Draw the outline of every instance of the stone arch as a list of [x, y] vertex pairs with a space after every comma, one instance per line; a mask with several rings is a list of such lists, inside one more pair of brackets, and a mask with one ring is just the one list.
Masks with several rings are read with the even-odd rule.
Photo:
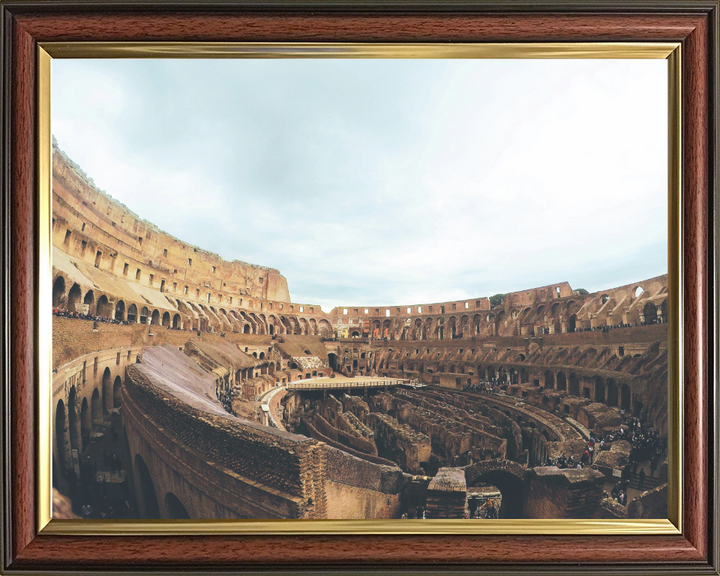
[[565, 372], [558, 372], [557, 377], [557, 384], [556, 386], [557, 390], [562, 391], [566, 391], [567, 389], [567, 384], [566, 377], [564, 373]]
[[175, 329], [180, 329], [182, 324], [182, 320], [180, 314], [176, 313], [173, 317], [172, 322], [172, 327]]
[[546, 389], [550, 389], [554, 388], [554, 377], [553, 373], [549, 370], [546, 370], [544, 374], [544, 388]]
[[144, 306], [141, 311], [140, 313], [140, 317], [139, 319], [141, 324], [147, 324], [148, 322], [148, 318], [150, 314], [148, 307]]
[[72, 386], [70, 390], [68, 404], [68, 419], [70, 440], [71, 448], [80, 452], [82, 451], [81, 424], [80, 422], [79, 411], [77, 404], [77, 394], [75, 386]]
[[112, 402], [113, 408], [121, 408], [121, 391], [122, 381], [120, 377], [121, 376], [117, 376], [114, 381], [112, 395]]
[[333, 332], [330, 324], [327, 320], [323, 319], [318, 322], [318, 331], [320, 336], [327, 338], [331, 336]]
[[160, 315], [159, 311], [156, 309], [152, 312], [150, 325], [158, 325], [160, 321]]
[[251, 332], [251, 328], [250, 324], [245, 324], [243, 329], [243, 333], [246, 334], [250, 334]]
[[102, 294], [97, 302], [96, 315], [106, 318], [111, 318], [112, 312], [112, 306], [109, 301], [106, 295]]
[[137, 308], [136, 304], [132, 303], [129, 307], [128, 309], [127, 316], [127, 321], [130, 323], [136, 323], [138, 319]]
[[162, 326], [169, 327], [171, 322], [170, 312], [165, 311], [163, 314], [161, 322]]
[[78, 310], [80, 304], [82, 292], [79, 284], [75, 283], [71, 288], [68, 293], [67, 309], [71, 312], [79, 312], [82, 310]]
[[309, 333], [309, 329], [307, 320], [304, 318], [300, 318], [299, 321], [300, 328], [302, 336], [303, 335], [308, 335]]
[[54, 308], [62, 306], [65, 302], [65, 280], [63, 276], [59, 275], [56, 279], [53, 284], [52, 299], [52, 304]]
[[177, 496], [170, 492], [168, 492], [165, 497], [165, 510], [169, 519], [189, 519], [191, 518], [186, 508]]
[[101, 402], [100, 393], [97, 388], [94, 388], [91, 399], [91, 410], [92, 424], [93, 428], [101, 427], [103, 423], [103, 408]]
[[575, 373], [571, 373], [569, 377], [569, 393], [572, 395], [579, 396], [580, 394], [579, 383], [579, 379]]
[[631, 392], [630, 388], [627, 384], [623, 383], [620, 392], [621, 399], [620, 405], [621, 409], [625, 410], [626, 412], [630, 410], [631, 404]]
[[594, 379], [595, 398], [595, 402], [605, 403], [606, 395], [606, 388], [604, 383], [601, 377], [597, 376]]
[[151, 474], [144, 460], [140, 454], [137, 454], [135, 458], [135, 467], [137, 471], [138, 479], [138, 504], [140, 508], [141, 516], [146, 519], [160, 519], [160, 512], [155, 489]]
[[569, 318], [568, 321], [567, 330], [570, 334], [576, 331], [577, 318], [576, 314], [572, 314]]
[[112, 391], [111, 382], [112, 378], [110, 370], [107, 366], [103, 372], [102, 380], [102, 386], [103, 412], [108, 413], [112, 408]]
[[83, 449], [85, 449], [89, 446], [92, 432], [92, 424], [90, 410], [88, 404], [87, 398], [83, 398], [80, 413], [81, 436]]
[[83, 298], [83, 302], [84, 306], [87, 306], [87, 311], [86, 313], [90, 314], [94, 314], [94, 308], [93, 310], [94, 300], [94, 294], [93, 290], [88, 290]]
[[115, 306], [115, 311], [114, 316], [115, 320], [122, 321], [125, 319], [125, 304], [123, 300], [119, 300]]
[[613, 379], [609, 378], [607, 381], [607, 405], [613, 407], [618, 407], [618, 387]]
[[60, 399], [56, 407], [55, 418], [56, 452], [60, 471], [64, 475], [71, 469], [72, 461], [69, 425], [64, 401]]
[[[265, 334], [266, 332], [264, 324], [261, 321], [254, 313], [250, 313], [249, 316], [252, 320], [254, 324], [255, 330], [253, 333], [260, 334]], [[296, 332], [292, 332], [293, 334]]]
[[657, 323], [657, 307], [651, 302], [647, 302], [643, 308], [643, 312], [644, 324], [652, 324]]
[[526, 469], [516, 462], [500, 459], [495, 460], [486, 460], [465, 468], [466, 481], [468, 487], [484, 483], [496, 486], [502, 494], [502, 501], [499, 513], [499, 518], [503, 519], [523, 517], [526, 494], [525, 480]]

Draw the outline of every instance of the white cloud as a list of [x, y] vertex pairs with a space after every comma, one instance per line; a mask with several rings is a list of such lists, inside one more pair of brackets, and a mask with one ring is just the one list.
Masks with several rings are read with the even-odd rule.
[[280, 268], [296, 301], [361, 305], [417, 303], [488, 295], [565, 280], [590, 290], [666, 272], [667, 144], [666, 61], [320, 61], [316, 60], [262, 61], [53, 61], [53, 130], [61, 147], [106, 191], [169, 233], [221, 255]]

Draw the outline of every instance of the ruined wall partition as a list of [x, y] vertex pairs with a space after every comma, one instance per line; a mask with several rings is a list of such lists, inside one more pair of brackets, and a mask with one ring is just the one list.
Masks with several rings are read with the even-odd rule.
[[[143, 486], [143, 480], [138, 469], [138, 454], [149, 471], [154, 492], [158, 497], [158, 508], [163, 515], [162, 499], [167, 492], [182, 496], [181, 501], [193, 518], [326, 518], [325, 476], [326, 456], [324, 444], [308, 438], [292, 441], [267, 431], [230, 422], [206, 413], [201, 413], [156, 388], [137, 370], [130, 367], [123, 388], [123, 413], [125, 428], [133, 462], [136, 485]], [[150, 515], [147, 506], [141, 511], [146, 518]], [[141, 494], [140, 503], [146, 501], [145, 495]]]

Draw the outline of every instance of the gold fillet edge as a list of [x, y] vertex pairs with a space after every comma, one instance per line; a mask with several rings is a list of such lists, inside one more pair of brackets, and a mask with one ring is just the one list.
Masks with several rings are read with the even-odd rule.
[[679, 43], [610, 42], [564, 43], [494, 43], [490, 44], [468, 43], [443, 44], [335, 43], [195, 43], [165, 42], [152, 43], [134, 42], [48, 42], [39, 44], [53, 57], [64, 58], [254, 58], [479, 58], [510, 59], [514, 58], [563, 59], [588, 58], [633, 59], [666, 59], [678, 47]]
[[[374, 45], [352, 44], [270, 43], [239, 44], [209, 43], [163, 43], [159, 44], [86, 42], [82, 43], [38, 43], [38, 164], [37, 168], [39, 188], [38, 353], [39, 385], [38, 403], [39, 419], [38, 449], [38, 531], [49, 534], [174, 534], [194, 532], [272, 534], [276, 533], [333, 534], [344, 533], [413, 534], [417, 533], [556, 534], [678, 534], [681, 530], [682, 509], [680, 495], [682, 487], [682, 399], [680, 381], [682, 358], [679, 347], [682, 328], [679, 273], [681, 269], [680, 207], [682, 174], [681, 139], [681, 45], [677, 43], [599, 43], [414, 45]], [[52, 418], [50, 401], [51, 335], [51, 317], [39, 313], [51, 307], [50, 209], [51, 199], [51, 58], [96, 57], [203, 57], [212, 55], [271, 57], [384, 57], [413, 58], [431, 57], [560, 58], [664, 58], [668, 59], [669, 203], [669, 281], [674, 289], [669, 290], [676, 314], [670, 314], [668, 337], [670, 346], [669, 386], [672, 432], [670, 446], [670, 462], [668, 520], [530, 520], [533, 526], [528, 528], [528, 520], [498, 520], [487, 526], [469, 526], [457, 520], [433, 520], [409, 525], [413, 521], [333, 520], [302, 521], [303, 527], [296, 521], [251, 520], [238, 527], [237, 522], [199, 521], [169, 523], [162, 521], [111, 522], [52, 520], [51, 457]], [[329, 53], [329, 47], [343, 50]], [[285, 50], [293, 47], [305, 50]]]
[[682, 493], [683, 483], [682, 456], [683, 452], [684, 386], [682, 379], [683, 355], [680, 347], [683, 340], [684, 325], [683, 316], [683, 284], [680, 280], [683, 271], [682, 258], [682, 173], [682, 47], [679, 45], [668, 58], [668, 232], [668, 289], [670, 310], [668, 329], [668, 376], [669, 442], [668, 513], [669, 520], [682, 532]]
[[52, 507], [52, 490], [51, 481], [52, 451], [51, 447], [52, 431], [52, 403], [51, 382], [52, 352], [52, 316], [49, 312], [52, 308], [51, 219], [51, 176], [52, 170], [51, 147], [51, 69], [52, 57], [39, 46], [37, 54], [37, 145], [37, 175], [39, 188], [38, 225], [38, 235], [39, 247], [37, 276], [38, 286], [37, 300], [38, 354], [37, 361], [38, 375], [38, 427], [37, 484], [39, 504], [37, 508], [37, 523], [40, 530], [51, 521]]
[[[496, 520], [491, 522], [454, 520], [305, 520], [301, 522], [290, 520], [246, 520], [240, 525], [236, 520], [133, 521], [53, 520], [41, 533], [49, 535], [136, 535], [241, 534], [274, 535], [281, 534], [321, 535], [386, 534], [419, 534], [450, 535], [473, 534], [496, 535], [558, 534], [591, 535], [609, 534], [616, 535], [676, 535], [680, 533], [670, 520], [590, 520], [539, 519], [535, 520]], [[532, 522], [532, 528], [527, 527]]]

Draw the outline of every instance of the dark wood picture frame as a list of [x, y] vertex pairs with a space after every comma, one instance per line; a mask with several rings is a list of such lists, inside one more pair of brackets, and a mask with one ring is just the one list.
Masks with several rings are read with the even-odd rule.
[[[720, 545], [718, 540], [717, 225], [718, 148], [717, 144], [718, 0], [580, 3], [472, 2], [330, 2], [322, 4], [282, 2], [106, 2], [74, 0], [2, 1], [2, 118], [2, 250], [3, 296], [0, 323], [4, 328], [2, 353], [3, 383], [2, 469], [3, 509], [1, 570], [5, 573], [132, 571], [300, 572], [390, 571], [397, 572], [481, 571], [485, 573], [530, 572], [719, 574]], [[64, 536], [37, 534], [36, 467], [37, 297], [37, 253], [36, 95], [38, 42], [141, 41], [354, 42], [585, 42], [611, 41], [680, 42], [682, 46], [682, 242], [684, 247], [681, 303], [685, 319], [682, 356], [684, 442], [683, 451], [683, 534], [655, 536], [474, 536], [382, 535], [344, 536], [283, 535], [207, 536]]]

